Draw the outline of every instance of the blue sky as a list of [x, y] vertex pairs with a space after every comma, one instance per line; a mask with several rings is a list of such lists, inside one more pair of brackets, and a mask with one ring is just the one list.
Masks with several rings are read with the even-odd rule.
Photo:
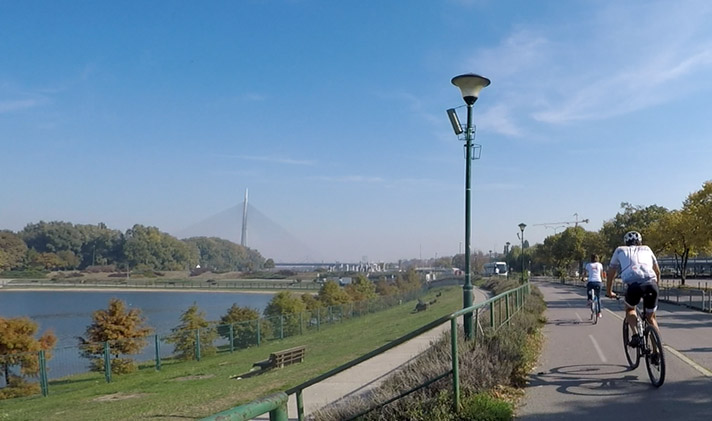
[[475, 105], [476, 143], [483, 145], [481, 159], [473, 162], [472, 243], [475, 250], [501, 250], [507, 241], [517, 243], [518, 223], [527, 223], [526, 238], [537, 243], [556, 230], [534, 224], [589, 218], [587, 229], [595, 230], [617, 213], [621, 202], [674, 208], [711, 177], [712, 2], [698, 1], [659, 2], [647, 1], [382, 1], [242, 0], [202, 2], [0, 1], [0, 169], [0, 228], [17, 231], [32, 222], [58, 220], [87, 224], [103, 223], [122, 231], [139, 222], [173, 234], [241, 202], [247, 187], [251, 204], [317, 252], [322, 260], [392, 261], [402, 258], [451, 256], [464, 247], [464, 167], [462, 142], [454, 135], [444, 110], [464, 104], [457, 89], [449, 83], [453, 76], [474, 71], [492, 80]]

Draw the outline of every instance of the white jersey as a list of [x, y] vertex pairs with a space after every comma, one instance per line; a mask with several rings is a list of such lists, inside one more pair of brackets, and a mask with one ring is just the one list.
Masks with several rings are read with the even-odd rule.
[[603, 270], [603, 265], [599, 262], [590, 262], [585, 265], [585, 269], [588, 274], [588, 282], [593, 282], [602, 283], [602, 279], [601, 275]]
[[632, 283], [642, 283], [657, 280], [657, 276], [653, 268], [657, 261], [655, 255], [648, 246], [642, 245], [640, 246], [620, 246], [614, 252], [610, 262], [610, 267], [615, 268], [619, 271], [622, 281], [627, 284]]

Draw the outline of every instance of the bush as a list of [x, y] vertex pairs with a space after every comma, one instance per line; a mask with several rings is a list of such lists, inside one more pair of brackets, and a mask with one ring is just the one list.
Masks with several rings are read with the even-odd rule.
[[19, 397], [35, 395], [40, 393], [40, 387], [38, 383], [29, 383], [22, 377], [11, 375], [8, 382], [7, 386], [3, 388], [0, 388], [0, 400], [9, 399]]
[[462, 401], [462, 408], [458, 416], [457, 420], [468, 421], [508, 421], [513, 419], [513, 408], [511, 404], [497, 399], [485, 393], [479, 393], [466, 398]]

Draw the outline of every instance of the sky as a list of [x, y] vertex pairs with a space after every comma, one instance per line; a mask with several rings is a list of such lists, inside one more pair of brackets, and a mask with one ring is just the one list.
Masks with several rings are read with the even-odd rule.
[[712, 3], [703, 1], [584, 1], [417, 0], [407, 1], [255, 0], [195, 2], [180, 1], [0, 1], [0, 228], [18, 231], [31, 222], [52, 221], [105, 225], [123, 231], [138, 223], [173, 234], [241, 203], [248, 188], [250, 204], [307, 246], [321, 261], [384, 261], [451, 256], [464, 250], [464, 142], [454, 134], [445, 110], [457, 107], [461, 121], [466, 122], [466, 107], [451, 77], [473, 72], [491, 79], [472, 110], [481, 157], [472, 163], [472, 248], [483, 252], [503, 250], [506, 241], [518, 245], [518, 223], [526, 223], [525, 238], [533, 245], [567, 226], [555, 223], [587, 219], [584, 228], [596, 231], [619, 211], [622, 202], [679, 209], [684, 199], [711, 178]]

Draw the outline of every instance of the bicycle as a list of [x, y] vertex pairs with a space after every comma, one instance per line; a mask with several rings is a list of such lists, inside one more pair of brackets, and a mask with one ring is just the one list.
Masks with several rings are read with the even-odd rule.
[[590, 319], [594, 325], [597, 324], [601, 311], [600, 296], [599, 298], [600, 291], [600, 287], [595, 287], [589, 291], [589, 297], [591, 313]]
[[[637, 322], [637, 332], [643, 332], [637, 346], [629, 346], [634, 335], [626, 319], [623, 320], [623, 340], [625, 355], [631, 369], [636, 369], [639, 365], [641, 356], [645, 358], [646, 366], [649, 377], [653, 386], [660, 387], [664, 383], [665, 377], [665, 358], [660, 333], [655, 327], [649, 324], [643, 310], [642, 312], [638, 304], [635, 307]], [[620, 301], [620, 296], [616, 295], [615, 298]]]

